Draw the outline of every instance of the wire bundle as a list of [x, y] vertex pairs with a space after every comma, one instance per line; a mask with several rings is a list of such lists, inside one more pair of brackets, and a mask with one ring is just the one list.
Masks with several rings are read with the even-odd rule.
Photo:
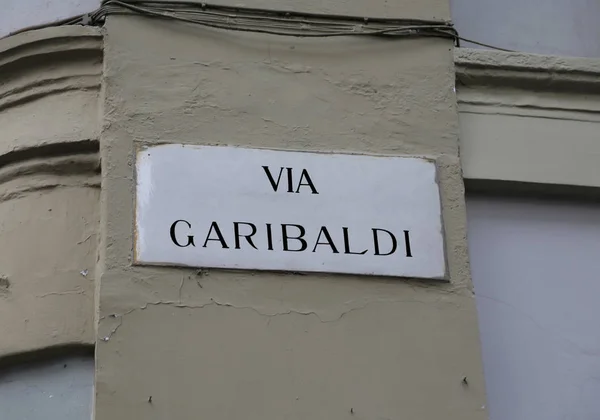
[[457, 40], [458, 35], [451, 23], [425, 20], [374, 18], [338, 15], [309, 13], [216, 5], [186, 1], [169, 2], [150, 0], [105, 0], [100, 9], [90, 15], [92, 23], [101, 22], [108, 14], [138, 14], [156, 18], [175, 20], [221, 29], [301, 37], [369, 36], [391, 36], [398, 37], [417, 36], [442, 37]]
[[174, 20], [219, 29], [300, 37], [374, 36], [397, 37], [439, 37], [452, 39], [458, 47], [461, 40], [489, 48], [504, 51], [508, 50], [461, 37], [450, 22], [435, 20], [359, 17], [355, 16], [288, 11], [218, 5], [189, 1], [131, 0], [103, 0], [100, 8], [93, 12], [76, 16], [49, 24], [40, 25], [24, 28], [9, 35], [50, 26], [71, 25], [102, 25], [107, 16], [113, 14], [132, 14], [161, 19]]
[[299, 12], [215, 5], [190, 1], [124, 0], [104, 0], [100, 8], [93, 12], [66, 19], [47, 25], [25, 28], [10, 35], [28, 30], [37, 29], [47, 26], [72, 25], [101, 25], [107, 16], [113, 14], [135, 14], [155, 18], [180, 21], [218, 29], [301, 37], [371, 36], [406, 37], [440, 37], [453, 39], [458, 43], [458, 34], [450, 22], [430, 20], [361, 17], [353, 16]]

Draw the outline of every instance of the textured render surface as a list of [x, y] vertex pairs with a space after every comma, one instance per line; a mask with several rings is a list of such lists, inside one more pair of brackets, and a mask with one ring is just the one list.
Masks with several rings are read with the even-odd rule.
[[[552, 71], [562, 73], [593, 73], [598, 74], [600, 71], [600, 60], [593, 58], [567, 57], [565, 56], [534, 54], [518, 52], [510, 52], [479, 50], [467, 48], [459, 48], [455, 50], [455, 61], [458, 66], [476, 67], [479, 66], [486, 67], [493, 71], [493, 69], [498, 67], [512, 69], [520, 71], [536, 71], [541, 70]], [[539, 73], [537, 77], [551, 77], [547, 74]]]
[[0, 123], [2, 130], [0, 141], [0, 336], [0, 357], [69, 344], [91, 345], [94, 341], [94, 288], [99, 208], [98, 102], [101, 65], [101, 39], [97, 30], [80, 28], [55, 28], [18, 36], [0, 41]]
[[455, 55], [461, 131], [460, 140], [464, 177], [470, 179], [599, 187], [600, 183], [600, 143], [598, 133], [600, 129], [600, 60], [466, 50], [458, 50]]
[[29, 0], [25, 1], [21, 0], [2, 0], [1, 4], [2, 8], [2, 12], [0, 15], [0, 37], [25, 27], [49, 23], [81, 14], [93, 11], [100, 5], [100, 0]]
[[[466, 249], [465, 205], [458, 153], [456, 110], [451, 42], [435, 39], [403, 41], [368, 39], [303, 40], [204, 30], [183, 25], [128, 17], [110, 17], [106, 27], [104, 128], [100, 145], [103, 165], [100, 320], [97, 348], [96, 420], [187, 418], [201, 414], [212, 419], [355, 418], [486, 419], [477, 323]], [[355, 276], [133, 267], [134, 163], [136, 146], [161, 142], [230, 145], [283, 149], [428, 156], [438, 159], [450, 277], [447, 283]], [[429, 10], [410, 1], [395, 5], [392, 15], [445, 13], [445, 6]], [[370, 15], [386, 11], [382, 5], [361, 3]]]
[[517, 87], [536, 88], [540, 90], [584, 92], [599, 92], [600, 59], [590, 58], [581, 58], [511, 52], [477, 50], [466, 48], [457, 48], [455, 52], [456, 76], [459, 83], [467, 85], [475, 84], [498, 85], [505, 87]]
[[87, 420], [91, 418], [93, 393], [94, 363], [93, 357], [79, 357], [54, 359], [49, 361], [25, 365], [19, 365], [9, 369], [4, 369], [0, 378], [0, 406], [2, 410], [2, 418], [8, 420]]
[[0, 40], [0, 125], [2, 129], [2, 138], [0, 142], [0, 153], [53, 144], [60, 144], [97, 139], [99, 135], [98, 93], [102, 68], [102, 38], [97, 28], [72, 27], [57, 27], [24, 33]]
[[[94, 189], [56, 185], [49, 191], [24, 192], [20, 198], [0, 199], [0, 276], [0, 333], [3, 338], [0, 342], [0, 356], [69, 343], [91, 344], [94, 335], [93, 312], [94, 270], [96, 259], [96, 239], [99, 190]], [[0, 190], [4, 190], [5, 184], [0, 184]]]

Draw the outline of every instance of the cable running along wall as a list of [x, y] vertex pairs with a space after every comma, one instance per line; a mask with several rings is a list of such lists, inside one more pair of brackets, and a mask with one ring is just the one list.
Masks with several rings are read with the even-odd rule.
[[458, 44], [459, 36], [451, 23], [443, 21], [393, 18], [378, 18], [285, 11], [216, 5], [185, 1], [169, 1], [105, 0], [99, 9], [90, 13], [73, 17], [47, 25], [25, 28], [18, 32], [50, 26], [67, 25], [101, 25], [107, 16], [117, 14], [123, 15], [134, 14], [159, 19], [174, 20], [219, 29], [300, 37], [372, 36], [397, 37], [439, 37], [452, 39]]

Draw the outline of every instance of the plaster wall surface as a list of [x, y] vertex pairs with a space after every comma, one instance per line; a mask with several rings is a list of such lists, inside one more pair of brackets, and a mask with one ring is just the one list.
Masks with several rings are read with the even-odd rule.
[[70, 27], [47, 29], [18, 35], [0, 40], [0, 125], [2, 129], [0, 140], [0, 337], [0, 357], [47, 350], [68, 345], [89, 346], [94, 343], [95, 332], [94, 313], [95, 269], [97, 257], [100, 188], [98, 142], [99, 125], [98, 92], [100, 84], [101, 38], [97, 29]]
[[2, 272], [0, 283], [0, 335], [0, 355], [7, 355], [65, 344], [92, 344], [94, 335], [94, 270], [96, 259], [96, 248], [99, 189], [74, 186], [64, 186], [52, 191], [40, 191], [28, 193], [21, 197], [2, 200], [0, 204], [0, 239], [0, 265]]
[[600, 156], [600, 144], [598, 140], [600, 101], [600, 87], [598, 83], [600, 72], [600, 62], [595, 59], [574, 58], [514, 53], [491, 52], [468, 49], [456, 49], [455, 54], [460, 125], [461, 161], [465, 179], [484, 181], [509, 181], [542, 185], [551, 184], [562, 186], [595, 187], [600, 186], [600, 168], [597, 163]]
[[[476, 314], [467, 258], [464, 193], [458, 154], [458, 129], [451, 41], [435, 39], [401, 40], [363, 38], [297, 39], [209, 30], [143, 18], [110, 16], [105, 27], [104, 125], [101, 140], [102, 172], [100, 322], [98, 329], [95, 415], [97, 420], [187, 418], [200, 415], [214, 419], [355, 418], [486, 419]], [[352, 276], [132, 266], [135, 152], [139, 146], [164, 142], [241, 146], [292, 150], [333, 151], [371, 154], [428, 156], [437, 159], [442, 198], [450, 282], [437, 282]], [[356, 2], [295, 5], [299, 10], [348, 12], [405, 17], [448, 17], [447, 2]], [[262, 6], [281, 7], [263, 1]]]

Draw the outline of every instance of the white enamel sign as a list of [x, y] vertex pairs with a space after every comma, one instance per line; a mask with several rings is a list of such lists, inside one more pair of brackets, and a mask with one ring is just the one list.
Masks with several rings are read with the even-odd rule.
[[173, 144], [150, 147], [139, 151], [137, 159], [136, 229], [136, 263], [246, 269], [344, 273], [444, 279], [446, 270], [439, 192], [435, 164], [429, 160], [414, 158], [310, 153], [224, 147], [180, 145]]

